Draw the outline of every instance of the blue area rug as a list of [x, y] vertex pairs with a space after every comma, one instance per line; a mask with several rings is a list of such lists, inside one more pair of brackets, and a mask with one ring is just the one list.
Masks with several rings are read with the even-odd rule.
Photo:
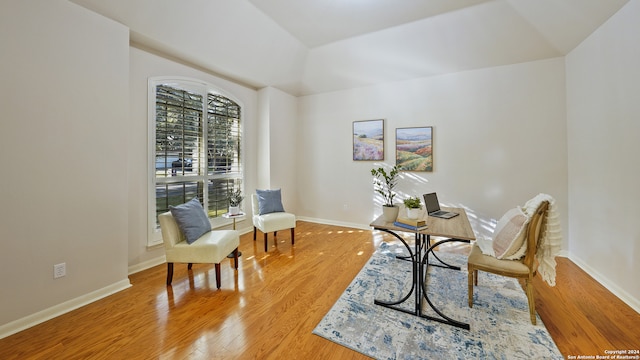
[[[411, 262], [395, 259], [396, 255], [406, 252], [404, 247], [383, 243], [314, 330], [315, 334], [376, 359], [564, 359], [539, 317], [535, 326], [530, 321], [526, 295], [516, 280], [491, 274], [480, 272], [478, 285], [474, 291], [474, 308], [468, 308], [466, 256], [439, 252], [438, 256], [444, 261], [462, 267], [461, 271], [430, 267], [426, 276], [428, 294], [435, 306], [450, 318], [471, 324], [469, 331], [376, 305], [373, 300], [398, 300], [411, 289]], [[437, 316], [425, 302], [424, 313], [433, 316]], [[403, 307], [411, 309], [413, 305], [413, 294]]]

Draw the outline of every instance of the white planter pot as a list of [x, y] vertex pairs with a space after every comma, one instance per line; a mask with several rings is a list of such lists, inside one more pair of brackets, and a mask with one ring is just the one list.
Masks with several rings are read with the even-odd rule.
[[418, 209], [407, 209], [407, 217], [410, 219], [418, 219], [421, 213], [421, 209], [417, 208]]
[[240, 213], [240, 209], [239, 206], [230, 206], [229, 209], [229, 215], [236, 215]]
[[400, 207], [396, 206], [391, 207], [385, 206], [382, 207], [383, 211], [383, 219], [387, 222], [395, 222], [397, 218], [399, 212], [399, 208]]

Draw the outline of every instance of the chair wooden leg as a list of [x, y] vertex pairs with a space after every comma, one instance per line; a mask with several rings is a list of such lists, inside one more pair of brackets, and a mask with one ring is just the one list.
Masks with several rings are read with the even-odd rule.
[[474, 270], [474, 283], [476, 287], [478, 284], [478, 270]]
[[221, 268], [220, 263], [216, 263], [215, 266], [215, 271], [216, 285], [219, 290], [221, 286], [221, 284], [220, 286], [221, 280]]
[[468, 305], [471, 309], [473, 306], [473, 297], [474, 277], [474, 271], [471, 269], [469, 269], [468, 274]]
[[534, 297], [534, 292], [532, 283], [532, 279], [527, 279], [526, 282], [526, 293], [528, 300], [531, 323], [536, 326], [535, 302]]
[[193, 264], [192, 263], [188, 263], [188, 270], [192, 270], [192, 266]]
[[167, 277], [166, 282], [167, 286], [170, 286], [172, 282], [173, 272], [173, 263], [167, 263]]
[[233, 250], [234, 258], [234, 266], [237, 271], [238, 267], [238, 248], [235, 248], [234, 252]]
[[295, 241], [294, 228], [291, 228], [291, 244], [294, 245], [295, 243]]
[[264, 233], [264, 244], [265, 252], [269, 251], [268, 250], [267, 241], [268, 243], [267, 235], [268, 237], [267, 233]]
[[256, 241], [256, 228], [254, 225], [253, 230], [253, 240]]

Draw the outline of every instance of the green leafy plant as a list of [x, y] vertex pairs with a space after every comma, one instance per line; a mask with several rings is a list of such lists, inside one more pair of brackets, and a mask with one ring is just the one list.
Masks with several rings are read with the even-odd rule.
[[383, 206], [390, 207], [394, 207], [393, 200], [396, 195], [393, 190], [397, 183], [397, 178], [399, 170], [396, 164], [388, 174], [385, 169], [381, 167], [376, 169], [372, 169], [371, 172], [372, 176], [374, 176], [374, 187], [376, 192], [380, 194], [383, 198], [384, 202]]
[[235, 207], [239, 206], [242, 201], [244, 198], [244, 196], [242, 196], [241, 191], [240, 189], [239, 189], [232, 192], [231, 193], [229, 197], [229, 202], [230, 206]]
[[422, 209], [422, 206], [419, 198], [417, 197], [410, 197], [408, 198], [403, 200], [404, 205], [409, 209]]

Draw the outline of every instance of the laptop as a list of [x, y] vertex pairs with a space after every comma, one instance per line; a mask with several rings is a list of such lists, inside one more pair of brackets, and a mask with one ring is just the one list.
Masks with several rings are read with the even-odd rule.
[[458, 213], [450, 212], [442, 210], [440, 208], [439, 202], [436, 193], [429, 193], [423, 195], [427, 211], [429, 216], [441, 218], [445, 219], [449, 219], [459, 215]]

